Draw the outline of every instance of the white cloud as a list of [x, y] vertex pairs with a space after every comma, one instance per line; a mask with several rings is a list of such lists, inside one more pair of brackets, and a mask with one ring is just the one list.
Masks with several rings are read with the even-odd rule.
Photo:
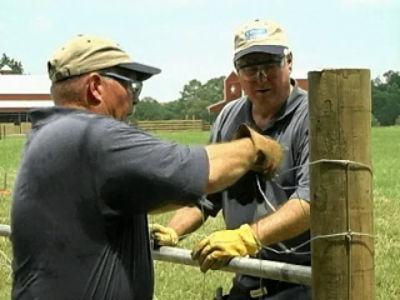
[[33, 20], [33, 24], [36, 29], [44, 30], [48, 29], [52, 27], [52, 22], [47, 18], [43, 16], [38, 16]]
[[169, 0], [167, 1], [162, 1], [164, 2], [168, 2], [172, 4], [183, 5], [199, 4], [206, 1], [202, 0]]
[[143, 3], [141, 5], [142, 8], [146, 6], [146, 4], [149, 8], [154, 9], [155, 7], [159, 9], [159, 8], [166, 7], [191, 7], [205, 3], [209, 1], [210, 0], [151, 0]]
[[399, 3], [398, 0], [343, 0], [344, 5], [345, 4], [354, 5], [373, 5], [371, 6], [380, 5], [378, 6], [387, 5], [397, 4]]
[[7, 25], [5, 23], [1, 22], [0, 23], [0, 33], [5, 33], [7, 29]]

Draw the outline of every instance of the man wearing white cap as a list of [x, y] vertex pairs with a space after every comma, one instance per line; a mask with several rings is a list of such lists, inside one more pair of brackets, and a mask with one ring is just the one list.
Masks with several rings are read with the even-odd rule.
[[[202, 271], [221, 268], [233, 257], [248, 255], [259, 258], [309, 266], [311, 263], [309, 237], [309, 223], [310, 205], [308, 164], [309, 154], [307, 93], [299, 88], [290, 76], [292, 69], [292, 55], [285, 32], [279, 25], [271, 21], [255, 20], [245, 24], [235, 32], [235, 44], [234, 64], [245, 96], [226, 105], [215, 122], [211, 137], [211, 142], [231, 141], [239, 125], [244, 123], [264, 135], [268, 135], [279, 141], [285, 148], [283, 162], [275, 177], [269, 178], [253, 171], [249, 172], [232, 186], [219, 193], [208, 195], [214, 207], [196, 207], [179, 209], [166, 227], [156, 226], [152, 233], [159, 245], [174, 245], [183, 236], [197, 229], [208, 216], [215, 216], [222, 208], [227, 230], [217, 231], [196, 245], [192, 253], [193, 258], [198, 260]], [[224, 298], [229, 300], [242, 299], [311, 299], [311, 287], [281, 281], [261, 279], [237, 273], [234, 279], [234, 283], [229, 295]]]
[[13, 299], [72, 299], [130, 299], [151, 300], [153, 292], [153, 273], [146, 212], [174, 203], [182, 205], [198, 202], [202, 195], [219, 191], [234, 183], [250, 169], [268, 173], [278, 168], [282, 155], [281, 146], [276, 142], [257, 133], [245, 126], [240, 129], [241, 138], [230, 143], [200, 147], [183, 146], [163, 141], [123, 122], [137, 104], [143, 81], [160, 72], [159, 69], [134, 62], [115, 42], [101, 37], [84, 35], [76, 37], [57, 50], [48, 62], [49, 76], [52, 82], [51, 93], [56, 106], [32, 111], [30, 115], [33, 127], [27, 143], [14, 190], [11, 217], [13, 256]]

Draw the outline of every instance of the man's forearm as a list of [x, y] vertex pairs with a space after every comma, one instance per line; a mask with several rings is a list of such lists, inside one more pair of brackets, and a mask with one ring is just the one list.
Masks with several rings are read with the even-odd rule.
[[289, 200], [275, 212], [250, 225], [257, 237], [263, 245], [270, 245], [280, 241], [286, 240], [294, 237], [308, 230], [310, 226], [310, 206], [309, 202], [299, 199], [293, 199]]
[[172, 218], [168, 224], [168, 226], [175, 230], [179, 237], [190, 233], [196, 230], [202, 225], [205, 220], [203, 214], [200, 209], [194, 206], [195, 207], [184, 207], [177, 210]]
[[256, 159], [256, 152], [252, 142], [248, 137], [228, 143], [212, 144], [205, 147], [207, 152], [209, 161], [209, 179], [205, 188], [205, 194], [211, 194], [217, 192], [233, 184], [241, 177], [250, 170]]

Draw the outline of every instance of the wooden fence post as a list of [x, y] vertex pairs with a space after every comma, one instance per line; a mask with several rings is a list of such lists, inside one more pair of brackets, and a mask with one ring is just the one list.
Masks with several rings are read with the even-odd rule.
[[310, 137], [311, 149], [310, 157], [311, 197], [312, 274], [313, 300], [356, 300], [374, 300], [374, 252], [371, 155], [371, 86], [369, 69], [333, 69], [309, 72]]

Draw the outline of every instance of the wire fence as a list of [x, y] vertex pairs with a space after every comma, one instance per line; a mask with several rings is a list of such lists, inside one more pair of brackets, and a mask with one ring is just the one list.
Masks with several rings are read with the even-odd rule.
[[[278, 280], [307, 285], [311, 285], [311, 275], [312, 271], [311, 267], [291, 264], [254, 258], [242, 257], [235, 257], [226, 266], [221, 269], [223, 271], [244, 274], [257, 277]], [[152, 251], [155, 260], [162, 261], [191, 266], [198, 266], [198, 262], [192, 259], [190, 254], [190, 250], [173, 247], [161, 247]], [[296, 254], [298, 249], [311, 242], [318, 239], [344, 239], [350, 245], [354, 236], [368, 236], [373, 238], [374, 236], [368, 233], [358, 232], [353, 232], [349, 227], [349, 231], [315, 236], [304, 243], [290, 248], [284, 248], [277, 254], [292, 253]], [[362, 168], [372, 172], [370, 167], [356, 162], [340, 160], [321, 160], [316, 162], [307, 163], [307, 166], [324, 163], [329, 163], [341, 166], [348, 172], [350, 168]], [[8, 178], [17, 176], [14, 174], [9, 174], [0, 168], [0, 179], [3, 179], [0, 183], [0, 190], [6, 190], [10, 188], [10, 181], [14, 182], [15, 178]], [[9, 237], [11, 232], [10, 226], [4, 224], [0, 224], [0, 236]], [[258, 189], [263, 196], [267, 206], [272, 207], [271, 212], [276, 210], [269, 201], [262, 190], [259, 182], [260, 178], [257, 177]], [[9, 265], [11, 261], [5, 253], [1, 252], [0, 254]], [[296, 186], [286, 187], [278, 185], [281, 189], [296, 188]], [[271, 180], [277, 182], [278, 176]], [[294, 168], [295, 169], [302, 167], [302, 165]], [[264, 247], [268, 250], [271, 247]], [[311, 253], [304, 253], [308, 255]]]

